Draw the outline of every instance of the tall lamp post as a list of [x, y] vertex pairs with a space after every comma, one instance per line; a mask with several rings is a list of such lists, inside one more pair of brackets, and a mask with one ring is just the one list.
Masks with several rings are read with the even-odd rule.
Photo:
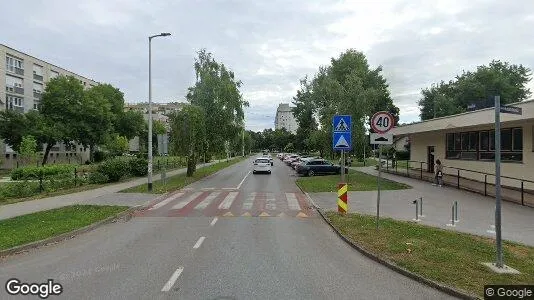
[[160, 33], [160, 34], [149, 36], [149, 101], [148, 124], [148, 192], [152, 192], [153, 188], [152, 181], [152, 169], [153, 164], [152, 141], [152, 95], [151, 72], [151, 40], [156, 37], [161, 37], [170, 36], [170, 33]]

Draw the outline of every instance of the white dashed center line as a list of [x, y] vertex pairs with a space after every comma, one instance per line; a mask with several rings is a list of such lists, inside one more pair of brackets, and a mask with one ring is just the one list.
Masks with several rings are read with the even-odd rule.
[[167, 292], [171, 289], [178, 278], [182, 272], [183, 271], [183, 267], [179, 267], [172, 275], [165, 285], [164, 286], [161, 291], [163, 292]]
[[198, 249], [201, 245], [205, 239], [205, 237], [200, 237], [199, 239], [193, 247], [193, 249]]
[[218, 221], [218, 217], [213, 217], [215, 218], [211, 221], [210, 226], [214, 226], [217, 221]]

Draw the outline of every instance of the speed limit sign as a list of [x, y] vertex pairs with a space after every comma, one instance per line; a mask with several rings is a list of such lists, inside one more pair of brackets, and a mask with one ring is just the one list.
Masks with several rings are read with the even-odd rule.
[[381, 111], [374, 114], [371, 120], [371, 126], [373, 130], [377, 133], [383, 134], [389, 131], [394, 125], [394, 119], [393, 115], [386, 111]]

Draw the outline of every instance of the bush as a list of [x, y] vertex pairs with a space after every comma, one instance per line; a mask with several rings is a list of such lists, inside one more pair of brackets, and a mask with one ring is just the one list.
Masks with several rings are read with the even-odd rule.
[[25, 181], [23, 182], [7, 183], [0, 185], [0, 200], [11, 198], [21, 198], [33, 196], [39, 192], [39, 182], [29, 182]]
[[148, 163], [147, 159], [141, 158], [132, 158], [134, 159], [130, 159], [129, 163], [130, 173], [134, 176], [143, 177], [141, 176], [146, 176], [148, 173], [148, 166], [147, 168]]
[[94, 184], [99, 184], [106, 183], [109, 181], [109, 177], [106, 175], [99, 172], [92, 172], [91, 174], [90, 172], [88, 179], [89, 183]]
[[110, 159], [103, 161], [98, 167], [96, 171], [108, 177], [108, 182], [116, 182], [129, 174], [129, 167], [128, 160], [123, 158], [118, 157]]
[[94, 152], [93, 157], [95, 163], [98, 163], [104, 161], [107, 157], [106, 153], [103, 151], [98, 150]]
[[408, 151], [397, 151], [396, 154], [396, 159], [399, 160], [410, 160], [410, 152]]
[[41, 173], [44, 178], [48, 178], [56, 176], [67, 176], [71, 173], [73, 177], [75, 165], [66, 164], [54, 164], [56, 165], [34, 166], [27, 166], [15, 169], [11, 173], [11, 180], [35, 180], [39, 179]]

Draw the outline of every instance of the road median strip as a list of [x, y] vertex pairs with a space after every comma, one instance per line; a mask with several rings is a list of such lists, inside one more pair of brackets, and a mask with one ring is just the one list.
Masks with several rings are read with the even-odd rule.
[[500, 274], [494, 273], [480, 263], [485, 262], [490, 262], [494, 260], [495, 252], [494, 240], [487, 238], [468, 234], [448, 231], [441, 229], [413, 223], [385, 218], [381, 220], [378, 232], [376, 230], [374, 217], [356, 214], [341, 215], [335, 212], [325, 212], [318, 207], [318, 212], [342, 239], [364, 255], [408, 277], [459, 298], [470, 299], [483, 298], [483, 291], [484, 285], [495, 284], [534, 284], [534, 248], [511, 242], [504, 242], [506, 263], [522, 272], [518, 275]]
[[[305, 192], [337, 192], [336, 186], [340, 181], [340, 175], [329, 175], [327, 176], [301, 177], [296, 180], [296, 184]], [[369, 191], [377, 189], [377, 178], [378, 177], [354, 170], [350, 170], [346, 177], [346, 182], [348, 185], [349, 191]], [[411, 186], [382, 178], [381, 181], [381, 190], [391, 190], [408, 189], [412, 188]]]
[[100, 226], [114, 222], [121, 219], [128, 220], [133, 212], [139, 207], [113, 206], [83, 205], [73, 205], [54, 209], [28, 214], [4, 220], [0, 220], [0, 231], [2, 234], [0, 237], [0, 257], [18, 253], [42, 246], [62, 241], [92, 230]]

